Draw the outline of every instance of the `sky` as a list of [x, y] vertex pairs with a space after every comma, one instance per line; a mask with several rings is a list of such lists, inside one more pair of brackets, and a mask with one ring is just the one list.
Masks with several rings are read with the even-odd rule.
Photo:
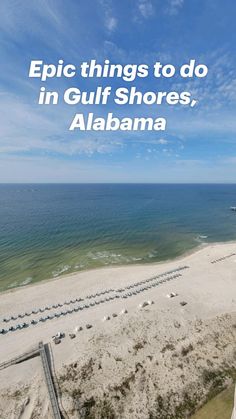
[[[1, 0], [0, 5], [0, 182], [106, 182], [203, 183], [214, 182], [219, 183], [236, 182], [236, 36], [235, 27], [236, 5], [234, 0], [161, 0]], [[84, 61], [95, 59], [102, 64], [106, 58], [112, 63], [131, 64], [147, 63], [151, 68], [157, 60], [178, 67], [192, 59], [207, 65], [209, 70], [206, 79], [183, 79], [176, 77], [164, 79], [145, 78], [126, 83], [122, 80], [106, 79], [57, 78], [45, 82], [27, 77], [31, 60], [43, 60], [46, 64], [57, 63], [60, 59], [78, 66]], [[60, 96], [66, 88], [73, 86], [92, 92], [99, 85], [109, 85], [113, 88], [135, 86], [141, 91], [188, 91], [199, 101], [195, 107], [146, 105], [119, 107], [110, 102], [108, 106], [92, 105], [88, 108], [79, 104], [75, 106], [65, 105], [61, 100], [57, 105], [39, 106], [38, 101], [39, 88], [43, 86], [50, 90], [57, 90]], [[112, 132], [67, 130], [75, 114], [93, 112], [96, 116], [105, 117], [109, 111], [121, 117], [147, 116], [167, 118], [167, 131]]]

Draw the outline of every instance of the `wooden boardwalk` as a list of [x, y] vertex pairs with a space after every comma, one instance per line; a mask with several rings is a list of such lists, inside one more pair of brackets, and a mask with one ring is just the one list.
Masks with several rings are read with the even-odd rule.
[[47, 353], [43, 342], [40, 342], [37, 347], [21, 355], [11, 359], [10, 360], [0, 364], [0, 370], [11, 366], [12, 365], [18, 364], [39, 355], [41, 359], [44, 375], [44, 377], [48, 391], [51, 407], [52, 411], [53, 419], [61, 419], [61, 415], [60, 411], [57, 397], [54, 386], [51, 370], [49, 365]]
[[236, 385], [235, 388], [234, 401], [234, 405], [232, 414], [231, 419], [236, 419]]
[[42, 363], [45, 381], [47, 386], [49, 396], [52, 410], [53, 416], [54, 419], [61, 419], [61, 415], [58, 402], [54, 386], [51, 372], [46, 351], [43, 342], [39, 342], [39, 351]]
[[1, 370], [15, 364], [17, 364], [32, 358], [38, 355], [39, 355], [39, 350], [40, 349], [36, 348], [30, 351], [26, 352], [23, 354], [17, 357], [13, 358], [8, 361], [4, 362], [0, 364], [0, 370]]

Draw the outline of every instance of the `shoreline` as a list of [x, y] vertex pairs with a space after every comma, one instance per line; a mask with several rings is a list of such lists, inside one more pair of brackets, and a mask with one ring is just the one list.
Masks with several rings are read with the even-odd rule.
[[236, 244], [236, 240], [228, 240], [230, 241], [208, 242], [204, 242], [197, 244], [194, 248], [184, 251], [181, 255], [171, 258], [164, 259], [159, 261], [149, 262], [143, 263], [143, 261], [139, 262], [124, 264], [113, 264], [104, 266], [94, 267], [84, 269], [65, 274], [60, 275], [56, 277], [51, 277], [43, 279], [39, 281], [34, 282], [24, 285], [20, 285], [15, 287], [9, 288], [0, 292], [0, 297], [5, 294], [12, 293], [20, 289], [25, 289], [36, 286], [42, 284], [56, 281], [79, 275], [79, 274], [100, 271], [100, 270], [117, 269], [129, 267], [135, 267], [140, 266], [144, 268], [146, 266], [158, 266], [163, 264], [172, 262], [176, 262], [194, 254], [197, 253], [203, 249], [208, 247], [221, 245], [228, 244]]
[[197, 244], [194, 248], [187, 250], [178, 256], [171, 258], [163, 259], [159, 261], [149, 262], [144, 263], [142, 260], [139, 264], [138, 262], [133, 263], [121, 264], [114, 264], [103, 266], [87, 268], [85, 269], [74, 271], [70, 273], [60, 275], [56, 277], [51, 277], [43, 279], [39, 281], [33, 282], [25, 285], [21, 285], [6, 289], [0, 292], [0, 296], [8, 293], [12, 293], [19, 289], [25, 289], [36, 286], [40, 284], [56, 281], [77, 275], [87, 272], [91, 272], [99, 270], [116, 269], [128, 267], [133, 267], [142, 266], [142, 267], [159, 265], [180, 260], [201, 250], [210, 246], [225, 244], [229, 243], [230, 244], [236, 244], [236, 240], [231, 240], [233, 241], [205, 243], [201, 243]]

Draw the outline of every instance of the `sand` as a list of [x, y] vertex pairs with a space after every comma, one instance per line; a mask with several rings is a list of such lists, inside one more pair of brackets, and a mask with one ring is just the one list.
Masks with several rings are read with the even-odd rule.
[[[62, 410], [70, 418], [118, 418], [122, 419], [187, 418], [209, 397], [233, 381], [236, 367], [236, 243], [209, 245], [179, 259], [157, 264], [113, 267], [82, 272], [3, 293], [0, 297], [0, 329], [63, 311], [109, 297], [120, 296], [88, 308], [30, 326], [24, 329], [0, 335], [0, 361], [4, 362], [36, 346], [40, 340], [50, 344], [53, 357], [53, 371]], [[42, 374], [40, 359], [36, 358], [0, 371], [0, 418], [51, 418], [49, 402]], [[5, 323], [3, 318], [71, 300], [81, 297], [85, 300]], [[137, 284], [134, 288], [119, 291], [120, 289], [160, 275], [147, 283], [155, 286], [123, 299], [130, 291], [143, 288], [146, 284]], [[58, 346], [53, 343], [52, 336], [59, 331], [65, 332], [65, 337]], [[99, 293], [105, 290], [113, 290], [103, 295], [85, 299], [89, 295]], [[67, 335], [75, 331], [76, 327], [82, 327], [73, 340]], [[154, 303], [140, 309], [139, 305], [147, 301]], [[172, 292], [178, 295], [172, 298], [166, 296]], [[127, 314], [120, 314], [123, 309], [127, 310]], [[179, 267], [188, 267], [177, 272]], [[170, 278], [178, 273], [180, 277]], [[93, 326], [86, 330], [86, 324]], [[163, 278], [169, 281], [160, 283]], [[101, 321], [105, 317], [111, 320]]]

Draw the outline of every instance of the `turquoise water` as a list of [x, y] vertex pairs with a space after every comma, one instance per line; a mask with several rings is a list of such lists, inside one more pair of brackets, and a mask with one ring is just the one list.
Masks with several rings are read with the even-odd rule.
[[153, 262], [175, 257], [203, 242], [227, 241], [236, 239], [236, 213], [229, 211], [229, 207], [236, 204], [236, 185], [108, 185], [0, 185], [0, 290], [19, 286], [68, 273], [85, 269], [110, 265]]

